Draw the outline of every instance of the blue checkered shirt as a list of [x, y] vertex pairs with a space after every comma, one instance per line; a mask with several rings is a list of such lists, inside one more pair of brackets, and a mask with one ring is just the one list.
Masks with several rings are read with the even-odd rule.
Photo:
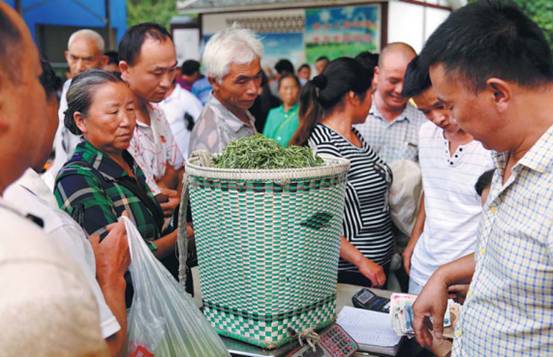
[[553, 125], [512, 169], [512, 174], [506, 183], [502, 184], [501, 174], [506, 166], [507, 154], [501, 153], [496, 155], [496, 170], [488, 200], [484, 208], [479, 240], [475, 254], [476, 268], [468, 295], [462, 311], [460, 322], [456, 327], [453, 351], [453, 356], [553, 356]]
[[387, 164], [397, 160], [409, 160], [418, 162], [418, 134], [421, 125], [427, 121], [424, 115], [417, 109], [409, 103], [401, 114], [391, 122], [386, 121], [378, 110], [374, 101], [365, 123], [356, 126], [357, 130], [362, 134], [365, 140], [371, 147]]

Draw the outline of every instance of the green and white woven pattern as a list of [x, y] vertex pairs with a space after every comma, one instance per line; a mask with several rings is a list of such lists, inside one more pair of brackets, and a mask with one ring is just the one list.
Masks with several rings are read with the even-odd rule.
[[190, 199], [195, 232], [205, 316], [221, 334], [267, 348], [277, 347], [290, 340], [289, 328], [300, 332], [309, 328], [321, 328], [335, 320], [335, 300], [337, 269], [345, 187], [345, 176], [350, 162], [336, 158], [325, 158], [326, 166], [311, 168], [283, 170], [230, 170], [196, 166], [193, 160], [187, 164], [186, 171], [189, 178]]

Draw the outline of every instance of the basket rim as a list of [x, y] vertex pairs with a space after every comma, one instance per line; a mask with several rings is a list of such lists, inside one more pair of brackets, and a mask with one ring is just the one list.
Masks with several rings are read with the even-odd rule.
[[203, 166], [194, 164], [201, 159], [192, 156], [185, 164], [185, 174], [191, 176], [198, 176], [206, 178], [223, 179], [262, 180], [297, 179], [308, 178], [312, 178], [339, 175], [348, 171], [350, 166], [350, 161], [347, 159], [326, 154], [318, 154], [325, 161], [325, 165], [321, 166], [300, 168], [278, 169], [229, 169]]

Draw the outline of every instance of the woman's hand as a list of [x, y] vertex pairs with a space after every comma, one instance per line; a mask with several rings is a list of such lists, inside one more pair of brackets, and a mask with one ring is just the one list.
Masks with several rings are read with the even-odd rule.
[[386, 282], [386, 275], [384, 269], [379, 265], [375, 263], [371, 260], [367, 258], [363, 257], [356, 265], [360, 273], [364, 275], [368, 279], [372, 282], [372, 287], [382, 287]]
[[164, 195], [167, 199], [167, 201], [163, 203], [159, 203], [162, 209], [165, 216], [166, 217], [171, 217], [175, 211], [180, 202], [180, 196], [179, 196], [177, 191], [175, 190], [170, 189], [162, 187], [160, 187], [160, 193]]

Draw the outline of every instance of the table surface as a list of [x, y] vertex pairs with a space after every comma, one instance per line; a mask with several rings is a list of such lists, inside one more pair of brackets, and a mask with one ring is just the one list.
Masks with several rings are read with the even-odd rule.
[[[270, 356], [275, 357], [279, 357], [284, 356], [298, 346], [297, 342], [293, 342], [273, 350], [266, 350], [256, 346], [241, 342], [234, 339], [220, 336], [231, 354], [239, 356], [266, 357]], [[337, 296], [336, 300], [338, 314], [344, 306], [352, 306], [351, 297], [363, 287], [347, 284], [337, 284]], [[195, 292], [194, 298], [199, 307], [201, 305], [201, 291], [195, 288], [200, 286], [199, 281], [199, 277], [197, 267], [192, 269], [193, 280]], [[389, 297], [393, 292], [379, 289], [370, 289], [377, 295], [385, 297]], [[372, 356], [369, 353], [359, 352], [355, 356]]]

